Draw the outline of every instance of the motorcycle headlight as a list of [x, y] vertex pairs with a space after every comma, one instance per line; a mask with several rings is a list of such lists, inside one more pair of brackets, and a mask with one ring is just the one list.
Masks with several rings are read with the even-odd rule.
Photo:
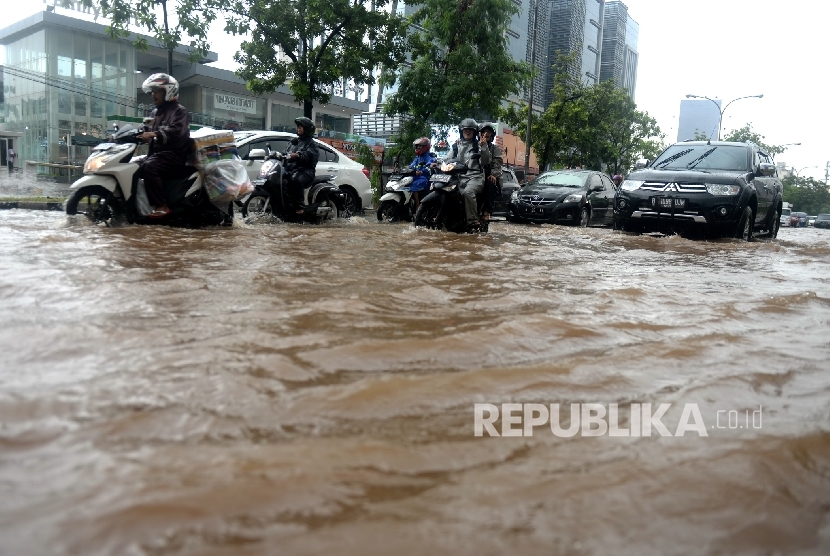
[[580, 202], [582, 198], [582, 194], [581, 193], [579, 194], [571, 194], [566, 197], [563, 201], [565, 203], [576, 202]]
[[441, 171], [445, 173], [450, 173], [455, 166], [457, 164], [453, 163], [448, 164], [446, 163], [442, 163], [441, 166]]
[[104, 165], [113, 160], [120, 158], [124, 153], [132, 148], [132, 145], [126, 144], [113, 144], [107, 149], [93, 151], [85, 163], [83, 171], [85, 174], [94, 173], [101, 169]]
[[519, 198], [519, 191], [518, 189], [514, 191], [513, 191], [511, 195], [510, 200], [512, 202], [517, 202]]
[[633, 191], [639, 189], [643, 184], [645, 180], [624, 180], [621, 186], [621, 190], [626, 191]]
[[707, 192], [712, 195], [724, 196], [737, 195], [740, 191], [740, 186], [736, 185], [714, 184], [708, 184], [707, 182], [706, 186]]

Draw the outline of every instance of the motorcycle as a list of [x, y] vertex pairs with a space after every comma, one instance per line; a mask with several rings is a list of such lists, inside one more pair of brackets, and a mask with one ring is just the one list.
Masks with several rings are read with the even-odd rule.
[[242, 215], [247, 221], [276, 217], [285, 222], [304, 222], [319, 223], [337, 218], [339, 214], [346, 212], [346, 194], [333, 182], [334, 176], [317, 176], [303, 191], [303, 214], [296, 214], [297, 209], [288, 190], [288, 181], [284, 167], [285, 154], [271, 151], [267, 156], [260, 170], [258, 179], [253, 181], [256, 190], [242, 203]]
[[377, 210], [377, 217], [378, 221], [386, 221], [395, 222], [401, 220], [412, 221], [415, 212], [413, 196], [410, 187], [414, 180], [415, 170], [409, 168], [393, 173], [388, 180], [385, 189], [386, 193], [380, 198], [379, 206]]
[[[440, 164], [440, 173], [434, 172], [430, 178], [430, 193], [422, 199], [414, 221], [415, 227], [423, 227], [440, 230], [444, 229], [456, 233], [467, 233], [466, 213], [463, 195], [462, 178], [468, 169], [466, 165], [453, 162]], [[481, 219], [479, 233], [486, 233], [489, 228], [489, 222]], [[483, 193], [477, 196], [477, 209], [480, 217], [483, 201]], [[475, 153], [474, 157], [480, 156]]]
[[166, 196], [171, 213], [163, 218], [153, 219], [147, 217], [152, 209], [147, 198], [139, 163], [143, 156], [133, 157], [138, 145], [144, 143], [138, 136], [144, 131], [129, 124], [122, 127], [111, 137], [111, 141], [94, 147], [84, 165], [84, 176], [73, 183], [65, 207], [67, 215], [83, 214], [94, 222], [113, 226], [124, 222], [132, 224], [159, 224], [195, 227], [206, 225], [231, 225], [233, 216], [232, 203], [215, 205], [211, 202], [199, 171], [194, 167], [182, 166], [181, 171], [163, 181]]

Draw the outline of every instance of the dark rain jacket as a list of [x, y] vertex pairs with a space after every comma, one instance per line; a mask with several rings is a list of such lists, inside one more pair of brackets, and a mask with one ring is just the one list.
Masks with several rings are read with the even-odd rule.
[[315, 176], [315, 171], [319, 158], [319, 151], [313, 138], [303, 136], [292, 140], [290, 145], [285, 153], [286, 155], [295, 152], [299, 154], [298, 158], [291, 160], [286, 159], [284, 166], [285, 171], [289, 174], [292, 181], [295, 185], [306, 185], [312, 182]]
[[173, 156], [183, 164], [192, 150], [192, 142], [189, 132], [190, 117], [187, 109], [177, 101], [173, 100], [164, 102], [150, 113], [153, 120], [148, 126], [148, 131], [157, 132], [159, 135], [151, 140], [149, 146], [149, 155], [164, 153], [170, 153], [165, 158]]

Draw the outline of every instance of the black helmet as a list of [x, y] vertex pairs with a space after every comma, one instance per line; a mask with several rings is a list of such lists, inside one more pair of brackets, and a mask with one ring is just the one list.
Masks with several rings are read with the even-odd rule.
[[474, 119], [470, 118], [464, 118], [459, 125], [459, 133], [463, 134], [463, 129], [473, 129], [478, 134], [478, 124]]
[[479, 133], [483, 132], [486, 129], [490, 129], [492, 136], [495, 137], [496, 133], [496, 124], [489, 122], [484, 122], [480, 124], [479, 129]]
[[299, 117], [294, 120], [295, 124], [304, 128], [309, 135], [313, 135], [316, 131], [316, 127], [311, 119], [304, 117]]

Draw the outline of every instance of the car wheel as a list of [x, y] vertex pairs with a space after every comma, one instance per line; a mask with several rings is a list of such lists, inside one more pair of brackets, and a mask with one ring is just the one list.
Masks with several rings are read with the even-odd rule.
[[579, 227], [587, 227], [590, 219], [590, 210], [588, 206], [583, 206], [580, 210], [578, 224]]
[[360, 214], [362, 211], [360, 208], [360, 201], [356, 193], [349, 188], [341, 187], [341, 191], [345, 194], [345, 206], [340, 215], [341, 217], [346, 218]]
[[747, 206], [744, 210], [739, 222], [736, 233], [736, 238], [746, 241], [752, 241], [754, 221], [753, 211], [751, 207]]
[[398, 207], [398, 202], [390, 200], [386, 200], [381, 203], [377, 211], [377, 217], [378, 221], [385, 221], [389, 222], [397, 219]]
[[771, 226], [769, 232], [767, 236], [770, 239], [776, 239], [779, 230], [780, 224], [780, 218], [779, 213], [776, 209], [772, 215]]

